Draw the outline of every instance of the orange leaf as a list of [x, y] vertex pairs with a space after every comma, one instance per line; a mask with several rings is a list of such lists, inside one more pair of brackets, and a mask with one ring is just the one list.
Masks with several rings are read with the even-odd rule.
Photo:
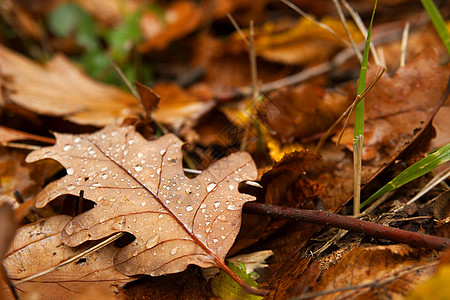
[[4, 101], [19, 105], [39, 114], [64, 117], [75, 123], [102, 126], [118, 121], [142, 111], [136, 99], [131, 95], [116, 87], [97, 82], [87, 76], [63, 56], [57, 56], [47, 64], [43, 66], [15, 53], [0, 45], [0, 58], [1, 72], [0, 83], [5, 91], [4, 95], [9, 95]]

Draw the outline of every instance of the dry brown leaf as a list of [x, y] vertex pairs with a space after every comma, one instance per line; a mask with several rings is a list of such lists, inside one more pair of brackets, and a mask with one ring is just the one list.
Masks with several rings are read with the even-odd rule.
[[30, 162], [46, 158], [51, 158], [63, 163], [68, 175], [48, 185], [38, 196], [37, 206], [42, 207], [60, 195], [67, 194], [78, 195], [83, 189], [85, 197], [97, 203], [96, 207], [76, 217], [68, 223], [63, 232], [63, 242], [70, 246], [76, 246], [88, 240], [96, 240], [120, 231], [130, 232], [136, 236], [136, 240], [121, 250], [114, 259], [114, 263], [119, 271], [127, 275], [148, 274], [155, 276], [182, 271], [191, 263], [204, 267], [215, 266], [224, 259], [240, 228], [242, 207], [245, 202], [254, 200], [254, 197], [238, 192], [239, 182], [256, 178], [257, 172], [254, 162], [248, 153], [242, 152], [235, 153], [215, 163], [192, 180], [183, 174], [181, 141], [171, 133], [149, 143], [129, 126], [120, 128], [111, 126], [90, 135], [56, 134], [57, 142], [55, 146], [43, 148], [29, 154], [26, 161]]
[[6, 253], [10, 243], [13, 238], [15, 234], [15, 230], [16, 226], [14, 219], [14, 215], [12, 206], [8, 203], [0, 203], [0, 228], [2, 228], [0, 235], [0, 258], [3, 258]]
[[58, 56], [43, 66], [15, 53], [0, 45], [0, 83], [4, 92], [1, 94], [5, 97], [0, 100], [4, 103], [12, 102], [40, 114], [55, 116], [61, 116], [75, 123], [102, 126], [121, 120], [128, 116], [134, 116], [142, 110], [134, 97], [118, 88], [92, 80], [63, 56]]
[[[120, 273], [115, 269], [112, 259], [120, 249], [111, 244], [55, 271], [21, 284], [17, 286], [19, 293], [28, 292], [38, 295], [39, 299], [71, 299], [77, 297], [81, 291], [95, 285], [95, 287], [110, 291], [110, 293], [115, 290], [115, 286], [122, 285], [134, 279]], [[5, 268], [12, 280], [19, 280], [41, 272], [56, 266], [60, 263], [86, 250], [88, 245], [74, 248], [63, 245], [61, 232], [65, 226], [73, 217], [60, 215], [29, 224], [19, 228], [7, 255], [4, 260]]]
[[171, 125], [178, 130], [187, 121], [195, 122], [200, 117], [212, 109], [216, 104], [212, 101], [203, 101], [194, 95], [180, 88], [178, 85], [170, 83], [160, 83], [153, 87], [153, 91], [161, 98], [157, 108], [155, 109], [154, 116], [156, 120], [162, 123]]
[[323, 273], [320, 283], [314, 287], [313, 292], [343, 288], [373, 283], [370, 287], [350, 289], [329, 294], [319, 299], [381, 299], [401, 299], [419, 282], [430, 276], [435, 268], [433, 254], [426, 254], [418, 250], [414, 250], [407, 246], [403, 245], [391, 245], [389, 246], [378, 246], [366, 248], [356, 248], [345, 254], [336, 264]]
[[146, 41], [140, 46], [140, 50], [144, 52], [152, 50], [160, 50], [165, 48], [171, 41], [184, 36], [196, 29], [202, 23], [203, 12], [201, 8], [192, 1], [174, 1], [164, 12], [163, 19], [155, 13], [148, 11], [143, 14], [140, 23], [142, 33]]
[[309, 83], [306, 83], [296, 87], [288, 87], [271, 93], [267, 99], [258, 107], [258, 112], [262, 120], [270, 130], [270, 132], [283, 142], [291, 142], [296, 138], [307, 137], [327, 130], [334, 122], [345, 110], [351, 102], [346, 92], [337, 90], [335, 91], [327, 91], [323, 88]]
[[[438, 101], [447, 84], [450, 72], [450, 65], [441, 67], [437, 54], [433, 49], [423, 52], [404, 67], [398, 70], [392, 78], [385, 73], [365, 98], [365, 128], [363, 158], [367, 160], [378, 156], [391, 157], [403, 143], [411, 138], [415, 129], [427, 118], [428, 114]], [[436, 130], [436, 137], [432, 142], [432, 147], [436, 148], [448, 143], [450, 136], [448, 129], [449, 123], [448, 115], [450, 108], [448, 100], [434, 118], [433, 124]], [[341, 141], [347, 148], [352, 149], [353, 137], [353, 126], [348, 126], [343, 135]], [[368, 69], [373, 73], [374, 69]]]
[[[256, 54], [270, 61], [291, 65], [306, 64], [314, 62], [321, 62], [328, 59], [335, 53], [345, 45], [332, 34], [328, 31], [309, 20], [305, 18], [300, 18], [296, 23], [283, 20], [276, 22], [268, 22], [259, 28], [255, 29], [254, 45]], [[329, 17], [324, 17], [320, 22], [333, 29], [336, 34], [344, 40], [347, 40], [347, 35], [343, 26], [340, 20]], [[357, 42], [362, 41], [362, 36], [352, 22], [346, 22], [349, 28], [353, 38]], [[232, 38], [232, 42], [243, 45], [245, 43], [239, 43], [242, 37], [236, 32]], [[243, 32], [249, 37], [248, 29]]]

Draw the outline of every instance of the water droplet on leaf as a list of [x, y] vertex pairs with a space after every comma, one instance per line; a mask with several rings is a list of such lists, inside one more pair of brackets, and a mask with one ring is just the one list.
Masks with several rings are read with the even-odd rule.
[[207, 188], [207, 192], [211, 192], [216, 186], [216, 184], [217, 183], [213, 182], [209, 184], [208, 184]]

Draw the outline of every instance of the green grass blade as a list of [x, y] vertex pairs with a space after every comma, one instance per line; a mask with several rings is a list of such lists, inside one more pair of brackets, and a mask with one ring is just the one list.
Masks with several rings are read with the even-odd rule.
[[450, 143], [434, 151], [429, 155], [418, 162], [409, 167], [380, 189], [365, 201], [361, 205], [361, 209], [362, 208], [389, 192], [419, 177], [431, 171], [437, 167], [449, 161], [450, 159]]
[[[355, 118], [354, 131], [353, 152], [354, 174], [354, 188], [353, 209], [354, 215], [358, 215], [360, 212], [360, 200], [361, 178], [362, 156], [363, 145], [364, 129], [364, 98], [355, 106]], [[377, 4], [377, 0], [375, 2], [367, 35], [363, 56], [357, 90], [357, 95], [361, 95], [365, 91], [367, 69], [370, 45], [372, 27]]]
[[428, 14], [438, 34], [442, 40], [449, 54], [450, 54], [450, 34], [446, 27], [446, 26], [445, 22], [439, 11], [435, 5], [432, 0], [421, 0], [421, 2]]
[[[377, 5], [377, 1], [375, 1], [370, 23], [366, 40], [363, 56], [362, 64], [358, 83], [357, 94], [361, 95], [365, 89], [367, 69], [368, 61], [370, 46], [372, 26]], [[356, 107], [355, 110], [355, 122], [354, 137], [363, 136], [364, 128], [364, 98]]]

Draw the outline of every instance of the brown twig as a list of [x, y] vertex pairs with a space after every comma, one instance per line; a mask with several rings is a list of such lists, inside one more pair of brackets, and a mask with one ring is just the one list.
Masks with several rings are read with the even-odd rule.
[[439, 250], [443, 250], [450, 245], [450, 240], [438, 237], [420, 233], [407, 231], [353, 218], [332, 213], [325, 211], [321, 211], [301, 209], [271, 205], [267, 205], [253, 202], [251, 203], [246, 203], [244, 207], [244, 212], [262, 214], [277, 218], [283, 218], [292, 219], [325, 226], [331, 226], [352, 231], [366, 234], [373, 237], [385, 239], [407, 244], [411, 246]]

